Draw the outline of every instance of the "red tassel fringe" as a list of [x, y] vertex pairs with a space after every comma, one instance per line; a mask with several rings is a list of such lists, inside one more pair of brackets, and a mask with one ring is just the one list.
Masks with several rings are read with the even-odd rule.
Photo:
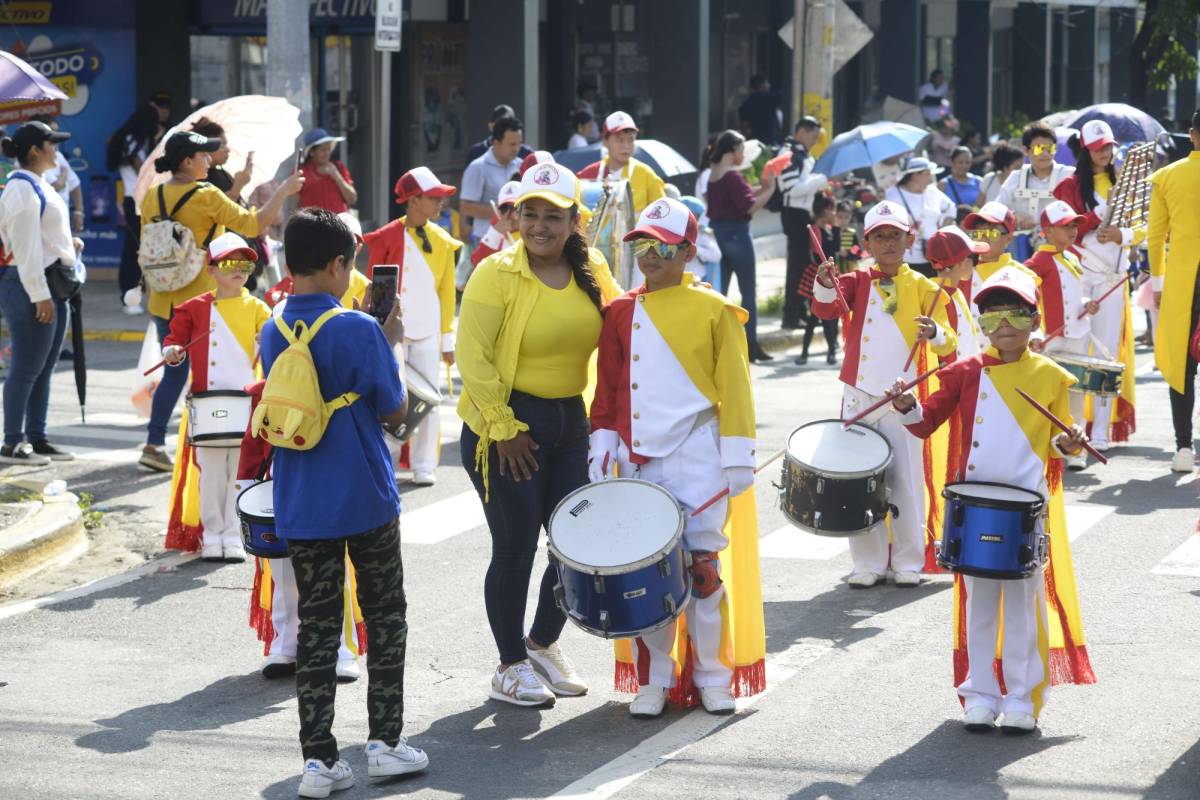
[[187, 552], [194, 552], [199, 551], [203, 532], [203, 528], [200, 524], [188, 525], [179, 520], [172, 519], [169, 523], [163, 548], [170, 550], [177, 550]]
[[364, 655], [367, 650], [367, 632], [365, 622], [358, 622], [355, 627], [358, 645], [359, 654]]
[[[735, 667], [730, 687], [734, 698], [747, 697], [763, 692], [766, 686], [765, 659], [760, 659], [753, 664]], [[668, 702], [684, 708], [688, 708], [698, 705], [700, 701], [698, 688], [694, 684], [692, 665], [692, 659], [689, 656], [675, 687], [668, 692]], [[633, 694], [639, 689], [636, 664], [616, 660], [614, 672], [614, 687], [615, 691]], [[688, 651], [692, 651], [689, 642]]]
[[1111, 424], [1111, 442], [1128, 442], [1132, 434], [1136, 432], [1136, 413], [1133, 405], [1122, 397], [1118, 397], [1116, 407], [1115, 421]]

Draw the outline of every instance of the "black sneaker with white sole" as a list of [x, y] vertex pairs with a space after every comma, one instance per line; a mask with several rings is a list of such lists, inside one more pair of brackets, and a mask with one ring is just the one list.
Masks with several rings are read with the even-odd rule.
[[76, 456], [72, 453], [60, 450], [45, 439], [32, 443], [32, 449], [35, 454], [48, 458], [52, 461], [70, 461], [75, 460]]
[[15, 445], [5, 445], [0, 448], [0, 464], [20, 465], [29, 467], [46, 466], [50, 464], [50, 459], [35, 453], [30, 445], [23, 443]]

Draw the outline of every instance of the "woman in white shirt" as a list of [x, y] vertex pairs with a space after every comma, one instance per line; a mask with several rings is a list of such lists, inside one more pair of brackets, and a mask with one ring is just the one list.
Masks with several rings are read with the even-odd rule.
[[0, 202], [0, 232], [10, 264], [0, 268], [0, 310], [11, 332], [12, 357], [3, 387], [4, 442], [0, 452], [0, 464], [47, 465], [52, 460], [72, 460], [74, 456], [57, 449], [46, 439], [50, 381], [63, 342], [67, 323], [67, 298], [53, 298], [46, 272], [49, 267], [73, 267], [84, 243], [72, 237], [67, 206], [42, 174], [55, 166], [58, 144], [70, 138], [68, 133], [56, 132], [42, 122], [31, 122], [18, 129], [12, 138], [0, 139], [0, 148], [5, 156], [16, 160], [20, 168], [9, 174]]
[[574, 111], [571, 118], [571, 126], [574, 131], [570, 137], [566, 149], [576, 149], [586, 147], [599, 138], [598, 130], [594, 116], [589, 110], [580, 108]]
[[936, 187], [934, 170], [940, 171], [925, 157], [911, 157], [905, 165], [898, 184], [885, 192], [885, 199], [901, 204], [905, 207], [914, 223], [913, 232], [915, 236], [913, 244], [906, 252], [905, 260], [909, 267], [928, 277], [934, 277], [934, 271], [925, 254], [925, 241], [940, 228], [955, 221], [956, 207], [952, 200]]

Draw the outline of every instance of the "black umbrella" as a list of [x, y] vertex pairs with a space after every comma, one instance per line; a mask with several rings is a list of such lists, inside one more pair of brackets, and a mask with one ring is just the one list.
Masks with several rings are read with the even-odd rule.
[[86, 400], [87, 378], [84, 345], [84, 335], [82, 323], [82, 292], [77, 292], [68, 302], [70, 313], [70, 322], [75, 382], [80, 406], [82, 423], [86, 425], [85, 406]]

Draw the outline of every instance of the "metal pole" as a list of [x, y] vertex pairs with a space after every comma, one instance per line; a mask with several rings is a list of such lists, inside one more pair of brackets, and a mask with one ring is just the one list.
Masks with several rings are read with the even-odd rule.
[[306, 130], [312, 126], [312, 88], [309, 33], [309, 0], [268, 0], [267, 27], [268, 51], [267, 76], [267, 93], [272, 96], [282, 97], [300, 109], [300, 123]]
[[379, 110], [379, 141], [376, 150], [376, 221], [381, 225], [390, 220], [390, 209], [391, 191], [390, 170], [391, 136], [390, 125], [392, 94], [392, 53], [388, 51], [380, 51]]
[[794, 0], [793, 33], [792, 94], [792, 115], [791, 126], [793, 130], [803, 113], [805, 37], [807, 27], [806, 12], [806, 0]]

